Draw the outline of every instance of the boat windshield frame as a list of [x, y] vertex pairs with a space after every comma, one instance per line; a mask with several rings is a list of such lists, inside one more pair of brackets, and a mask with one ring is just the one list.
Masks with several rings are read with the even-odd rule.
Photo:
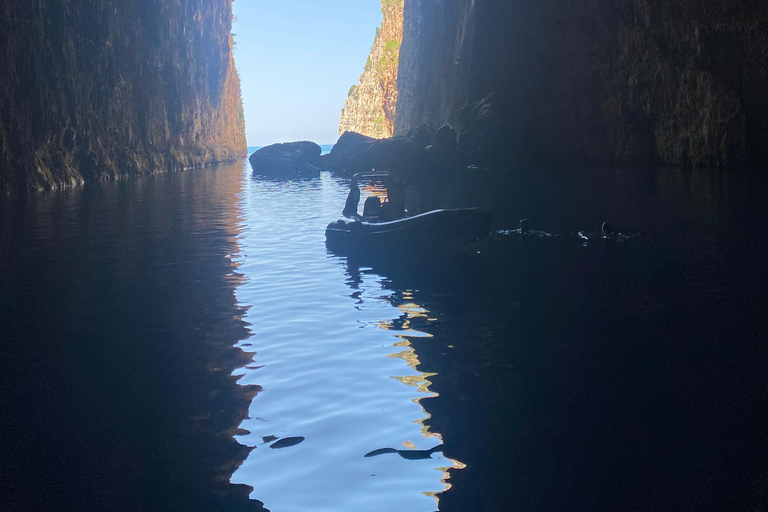
[[[379, 182], [384, 184], [386, 195], [382, 197], [388, 198], [388, 193], [389, 191], [386, 185], [385, 180], [390, 173], [387, 171], [377, 171], [373, 170], [371, 171], [361, 172], [357, 173], [352, 176], [352, 182], [356, 184], [356, 185], [363, 181], [374, 182]], [[362, 216], [362, 221], [370, 223], [377, 223], [381, 222], [378, 218], [378, 214], [374, 217], [370, 217]]]

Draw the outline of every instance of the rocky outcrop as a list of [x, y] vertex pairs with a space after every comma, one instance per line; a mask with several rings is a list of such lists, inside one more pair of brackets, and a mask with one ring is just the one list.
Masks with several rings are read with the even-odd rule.
[[377, 30], [373, 45], [358, 84], [351, 87], [343, 108], [339, 125], [339, 135], [347, 131], [352, 131], [376, 138], [392, 137], [394, 131], [397, 97], [397, 81], [400, 45], [403, 33], [403, 0], [380, 0], [383, 19], [381, 26]]
[[232, 160], [246, 154], [243, 114], [238, 79], [232, 55], [231, 23], [232, 17], [231, 0], [102, 0], [96, 3], [80, 0], [9, 0], [0, 7], [0, 142], [0, 191], [50, 188], [129, 175], [187, 168]]
[[425, 148], [419, 145], [401, 138], [389, 138], [375, 141], [368, 148], [351, 158], [347, 167], [347, 172], [363, 172], [370, 171], [389, 172], [398, 175], [402, 181], [417, 173], [421, 173], [425, 169], [427, 161]]
[[364, 153], [377, 139], [354, 132], [348, 131], [342, 134], [329, 153], [321, 156], [321, 166], [327, 170], [349, 175], [354, 174], [354, 170], [351, 165], [352, 160], [358, 155]]
[[300, 141], [296, 142], [280, 143], [264, 147], [254, 152], [249, 159], [254, 174], [264, 176], [287, 178], [315, 177], [320, 175], [319, 160], [322, 150], [318, 144], [308, 141]]
[[435, 128], [450, 122], [458, 131], [460, 152], [467, 160], [491, 164], [503, 161], [620, 162], [726, 167], [768, 162], [768, 7], [767, 3], [753, 0], [596, 0], [555, 2], [492, 0], [453, 0], [445, 2], [411, 0], [405, 5], [403, 41], [400, 56], [396, 134], [404, 134], [425, 123]]

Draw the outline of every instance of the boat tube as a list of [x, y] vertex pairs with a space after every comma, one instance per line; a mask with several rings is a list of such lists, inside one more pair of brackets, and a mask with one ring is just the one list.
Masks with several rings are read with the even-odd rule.
[[366, 252], [440, 252], [457, 250], [462, 246], [476, 242], [485, 237], [491, 231], [492, 219], [489, 213], [479, 208], [461, 208], [436, 210], [387, 222], [369, 222], [362, 220], [345, 218], [331, 223], [326, 228], [326, 246], [334, 252], [341, 253]]

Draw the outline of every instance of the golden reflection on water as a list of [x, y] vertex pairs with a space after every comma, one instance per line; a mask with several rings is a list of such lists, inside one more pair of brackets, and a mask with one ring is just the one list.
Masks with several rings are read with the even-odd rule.
[[[394, 336], [399, 339], [393, 346], [405, 349], [399, 352], [391, 354], [387, 357], [398, 358], [403, 360], [418, 374], [409, 376], [393, 376], [392, 378], [416, 389], [427, 396], [416, 398], [412, 401], [419, 404], [424, 414], [423, 418], [413, 421], [421, 425], [421, 433], [424, 438], [435, 438], [439, 444], [444, 444], [440, 432], [431, 432], [427, 423], [431, 416], [421, 403], [421, 399], [439, 396], [436, 392], [430, 391], [431, 380], [437, 373], [421, 372], [418, 368], [421, 363], [410, 339], [411, 337], [432, 338], [432, 334], [416, 330], [411, 327], [412, 321], [417, 318], [427, 322], [436, 321], [427, 308], [414, 302], [413, 295], [414, 291], [402, 291], [402, 297], [406, 302], [395, 306], [404, 314], [398, 320], [384, 320], [374, 324], [384, 330], [397, 332]], [[439, 492], [425, 492], [424, 494], [435, 499], [436, 504], [439, 508], [439, 495], [451, 488], [449, 470], [460, 470], [467, 467], [463, 462], [443, 456], [452, 465], [435, 468], [442, 473], [441, 481], [445, 487]], [[406, 448], [416, 448], [415, 444], [410, 441], [405, 441], [402, 445]]]

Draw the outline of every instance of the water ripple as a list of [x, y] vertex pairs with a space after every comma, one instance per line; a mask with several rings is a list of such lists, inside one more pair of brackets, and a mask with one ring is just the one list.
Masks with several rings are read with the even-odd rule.
[[[365, 454], [384, 447], [412, 447], [428, 451], [440, 442], [424, 434], [421, 422], [428, 417], [418, 401], [433, 394], [412, 382], [425, 382], [425, 377], [403, 356], [402, 335], [427, 336], [415, 330], [387, 330], [404, 313], [388, 301], [392, 294], [381, 277], [368, 270], [353, 279], [349, 277], [344, 259], [327, 254], [324, 244], [324, 226], [338, 215], [349, 187], [325, 174], [318, 180], [284, 182], [255, 179], [248, 181], [241, 202], [245, 226], [238, 241], [240, 249], [239, 270], [246, 277], [236, 293], [240, 304], [250, 307], [245, 318], [251, 325], [256, 369], [239, 369], [242, 384], [258, 384], [264, 388], [251, 404], [250, 417], [240, 425], [250, 433], [238, 438], [241, 443], [256, 447], [232, 480], [253, 486], [253, 495], [275, 512], [316, 510], [345, 511], [435, 510], [434, 494], [445, 489], [443, 467], [455, 465], [436, 452], [432, 459], [410, 460], [395, 456], [364, 458]], [[258, 446], [263, 436], [301, 436], [306, 439], [300, 444], [277, 451], [265, 450]]]

